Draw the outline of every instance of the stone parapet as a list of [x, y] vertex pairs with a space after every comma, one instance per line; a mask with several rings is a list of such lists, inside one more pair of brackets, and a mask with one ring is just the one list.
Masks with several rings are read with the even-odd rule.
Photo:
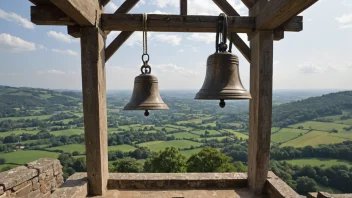
[[62, 167], [60, 163], [57, 159], [50, 159], [42, 158], [30, 163], [17, 167], [8, 171], [0, 173], [0, 198], [11, 197], [21, 197], [25, 198], [44, 197], [50, 197], [51, 193], [60, 186], [63, 182]]

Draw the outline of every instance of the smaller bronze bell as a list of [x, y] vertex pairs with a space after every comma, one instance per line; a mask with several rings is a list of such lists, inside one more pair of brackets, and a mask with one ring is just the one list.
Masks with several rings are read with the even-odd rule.
[[133, 93], [129, 103], [126, 104], [123, 110], [145, 110], [145, 116], [148, 116], [149, 114], [148, 110], [166, 110], [170, 108], [163, 102], [163, 101], [159, 93], [158, 82], [157, 78], [154, 76], [148, 73], [143, 73], [136, 77], [135, 77]]

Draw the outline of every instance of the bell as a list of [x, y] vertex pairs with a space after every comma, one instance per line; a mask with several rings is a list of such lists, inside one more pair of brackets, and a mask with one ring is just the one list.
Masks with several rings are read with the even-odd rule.
[[163, 101], [159, 93], [158, 82], [157, 78], [155, 76], [151, 75], [148, 73], [143, 73], [136, 77], [135, 76], [134, 87], [131, 99], [130, 100], [125, 106], [123, 110], [145, 110], [145, 116], [148, 116], [149, 114], [148, 110], [166, 110], [170, 108], [163, 102]]
[[225, 51], [221, 52], [217, 52], [213, 54], [208, 57], [207, 62], [206, 76], [202, 87], [200, 91], [196, 94], [195, 99], [214, 100], [220, 100], [220, 107], [222, 108], [226, 106], [224, 100], [227, 100], [252, 99], [250, 94], [243, 86], [239, 74], [239, 63], [237, 55], [228, 52]]

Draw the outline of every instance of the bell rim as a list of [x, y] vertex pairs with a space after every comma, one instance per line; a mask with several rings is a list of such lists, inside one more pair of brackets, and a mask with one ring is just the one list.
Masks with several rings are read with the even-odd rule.
[[159, 104], [149, 105], [133, 106], [129, 106], [129, 104], [128, 104], [121, 110], [169, 110], [169, 108], [167, 104]]
[[[202, 90], [196, 94], [194, 99], [209, 100], [218, 100], [222, 99], [227, 100], [241, 100], [252, 99], [251, 95], [248, 91], [244, 90], [235, 90], [238, 92], [231, 92], [229, 93], [223, 92], [224, 90], [219, 91], [219, 92], [209, 92], [203, 93]], [[226, 91], [230, 91], [232, 90], [228, 90]], [[222, 92], [224, 93], [220, 93]]]

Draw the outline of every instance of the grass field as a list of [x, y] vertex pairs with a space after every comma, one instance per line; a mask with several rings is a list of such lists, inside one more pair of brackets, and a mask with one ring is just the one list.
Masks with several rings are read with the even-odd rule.
[[28, 119], [35, 119], [44, 120], [49, 118], [53, 115], [42, 115], [40, 116], [32, 116], [16, 117], [10, 117], [0, 118], [0, 121], [7, 120], [13, 120]]
[[136, 148], [132, 146], [124, 144], [124, 145], [109, 146], [108, 149], [108, 151], [112, 151], [119, 150], [123, 152], [128, 152], [136, 150]]
[[341, 120], [333, 121], [336, 123], [350, 125], [352, 125], [352, 118], [350, 119], [345, 120]]
[[236, 135], [237, 138], [241, 138], [245, 140], [249, 138], [248, 135], [247, 135], [243, 133], [238, 132], [230, 129], [226, 129], [222, 131], [224, 131], [229, 132], [235, 135]]
[[347, 139], [339, 137], [336, 137], [337, 134], [320, 131], [312, 131], [291, 141], [289, 141], [281, 145], [281, 147], [285, 146], [302, 147], [310, 145], [314, 147], [316, 147], [320, 144], [328, 144], [339, 143], [347, 140]]
[[70, 145], [66, 145], [55, 147], [48, 148], [45, 150], [61, 150], [68, 153], [73, 153], [71, 152], [77, 151], [82, 154], [83, 153], [85, 152], [85, 145], [83, 144], [68, 144]]
[[201, 136], [192, 133], [186, 132], [178, 132], [180, 133], [176, 133], [167, 135], [168, 136], [174, 136], [176, 138], [198, 138]]
[[21, 130], [19, 129], [17, 130], [5, 132], [0, 132], [0, 137], [4, 137], [12, 135], [12, 134], [19, 135], [24, 133], [29, 134], [35, 135], [36, 134], [40, 131], [39, 130], [35, 130], [31, 131]]
[[189, 120], [176, 122], [176, 124], [180, 125], [185, 124], [192, 123], [199, 124], [203, 121], [200, 119], [193, 119]]
[[351, 167], [352, 165], [352, 163], [351, 163], [347, 161], [333, 159], [329, 159], [311, 158], [306, 158], [302, 159], [298, 159], [288, 160], [284, 160], [293, 165], [297, 165], [301, 166], [308, 165], [321, 167], [322, 166], [326, 167], [330, 167], [334, 165], [345, 165], [349, 167]]
[[62, 130], [50, 132], [52, 134], [56, 136], [61, 136], [65, 135], [68, 136], [76, 134], [83, 134], [84, 132], [83, 128], [78, 128], [76, 129], [72, 129]]
[[274, 142], [279, 143], [287, 141], [297, 137], [301, 134], [303, 135], [305, 133], [309, 131], [305, 130], [297, 129], [286, 128], [282, 128], [281, 130], [276, 133], [275, 133], [271, 136], [271, 140]]
[[2, 169], [9, 166], [11, 169], [16, 167], [20, 165], [8, 164], [1, 164], [0, 167], [0, 172], [2, 172]]
[[204, 135], [205, 133], [205, 131], [208, 131], [209, 133], [209, 135], [217, 135], [221, 134], [221, 133], [215, 130], [196, 130], [194, 131], [189, 131], [192, 133], [200, 135]]
[[345, 131], [342, 129], [345, 127], [349, 127], [349, 125], [333, 123], [325, 122], [307, 121], [307, 122], [295, 124], [296, 125], [291, 125], [290, 127], [296, 128], [299, 126], [303, 126], [305, 130], [310, 128], [315, 130], [324, 131], [330, 132], [332, 129], [336, 129], [340, 132], [341, 132]]
[[202, 144], [200, 143], [187, 140], [174, 140], [170, 141], [157, 141], [142, 143], [138, 145], [149, 148], [152, 151], [159, 152], [157, 151], [163, 150], [168, 147], [183, 148], [189, 148], [193, 145], [194, 146], [199, 146]]
[[188, 158], [194, 154], [195, 154], [201, 151], [201, 148], [197, 148], [197, 149], [188, 150], [180, 151], [180, 153]]
[[52, 152], [37, 150], [26, 150], [24, 151], [19, 151], [7, 153], [0, 153], [0, 157], [5, 159], [6, 163], [18, 164], [21, 165], [29, 162], [34, 161], [40, 158], [52, 158], [57, 159], [60, 153]]
[[182, 129], [187, 131], [192, 130], [192, 128], [183, 126], [168, 124], [166, 124], [165, 127], [168, 127], [176, 129]]

